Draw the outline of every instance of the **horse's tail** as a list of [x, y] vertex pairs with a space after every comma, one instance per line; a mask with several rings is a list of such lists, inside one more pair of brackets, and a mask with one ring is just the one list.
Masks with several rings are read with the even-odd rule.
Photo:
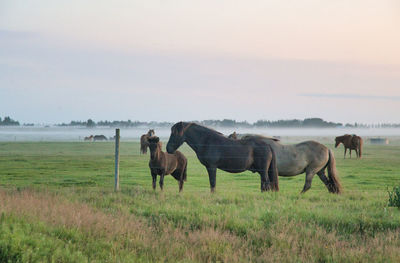
[[268, 172], [270, 181], [271, 181], [272, 189], [274, 191], [279, 191], [278, 172], [276, 161], [276, 157], [275, 153], [273, 149], [270, 145], [268, 145], [270, 150], [271, 150], [272, 156], [272, 158]]
[[147, 154], [147, 149], [148, 145], [147, 136], [143, 135], [140, 140], [141, 146], [140, 148], [140, 152], [143, 154]]
[[330, 189], [331, 192], [334, 193], [340, 194], [342, 191], [342, 187], [341, 185], [337, 174], [335, 157], [334, 156], [333, 152], [329, 149], [329, 158], [327, 166], [329, 183]]
[[363, 140], [360, 136], [359, 138], [359, 150], [358, 148], [359, 154], [359, 158], [362, 158], [362, 152], [363, 144]]

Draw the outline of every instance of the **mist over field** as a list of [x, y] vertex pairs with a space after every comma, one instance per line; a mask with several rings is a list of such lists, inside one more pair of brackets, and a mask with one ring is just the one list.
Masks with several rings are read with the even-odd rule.
[[[65, 263], [98, 262], [132, 263], [163, 262], [223, 263], [248, 262], [349, 262], [400, 262], [400, 0], [307, 0], [219, 1], [102, 0], [36, 1], [0, 0], [0, 262], [56, 262]], [[227, 136], [234, 132], [238, 134], [256, 134], [278, 138], [279, 142], [256, 138], [240, 141], [226, 139], [212, 131], [185, 123], [177, 125], [166, 153], [172, 124], [189, 121], [215, 130]], [[152, 128], [158, 138], [144, 136]], [[121, 137], [115, 135], [118, 127]]]
[[[234, 132], [241, 134], [258, 134], [266, 136], [285, 137], [292, 137], [290, 138], [280, 138], [283, 142], [287, 141], [289, 142], [310, 139], [328, 142], [335, 137], [345, 134], [356, 134], [365, 137], [400, 137], [400, 128], [240, 128], [212, 127], [226, 136]], [[112, 140], [112, 138], [115, 134], [115, 128], [105, 127], [88, 128], [84, 127], [59, 127], [55, 126], [45, 127], [23, 127], [0, 127], [0, 141], [83, 141], [86, 136], [101, 134]], [[150, 127], [127, 128], [121, 128], [121, 141], [139, 141], [141, 135], [145, 134], [151, 128], [155, 130], [157, 136], [164, 140], [168, 140], [170, 133], [170, 128], [156, 128], [149, 126]]]

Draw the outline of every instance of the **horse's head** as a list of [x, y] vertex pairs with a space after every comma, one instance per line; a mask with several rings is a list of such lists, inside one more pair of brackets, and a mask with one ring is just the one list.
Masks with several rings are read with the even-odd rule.
[[183, 143], [185, 140], [185, 135], [186, 129], [192, 124], [183, 122], [179, 122], [177, 123], [171, 127], [171, 134], [166, 148], [168, 153], [172, 153], [176, 151]]
[[339, 147], [338, 146], [341, 142], [340, 138], [338, 137], [336, 137], [335, 140], [335, 148]]
[[155, 133], [154, 129], [150, 129], [147, 134], [149, 136], [154, 136], [155, 134]]
[[150, 136], [152, 137], [149, 137], [147, 141], [148, 141], [148, 146], [150, 150], [151, 159], [154, 159], [156, 154], [158, 150], [161, 150], [162, 144], [159, 140], [159, 137], [155, 136]]
[[234, 132], [227, 137], [233, 139], [237, 140], [237, 134], [238, 133]]

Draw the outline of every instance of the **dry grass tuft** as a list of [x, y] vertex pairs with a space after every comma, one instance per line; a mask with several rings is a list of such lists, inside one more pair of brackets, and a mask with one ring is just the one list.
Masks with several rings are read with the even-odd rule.
[[328, 232], [317, 225], [313, 226], [283, 218], [259, 231], [251, 230], [244, 236], [239, 236], [215, 226], [204, 227], [198, 230], [191, 230], [185, 227], [176, 227], [167, 221], [159, 222], [155, 225], [133, 215], [120, 212], [113, 214], [108, 214], [81, 203], [74, 203], [53, 193], [28, 190], [20, 191], [10, 191], [0, 190], [0, 213], [13, 214], [34, 220], [39, 220], [53, 226], [60, 226], [68, 228], [75, 228], [91, 238], [108, 240], [115, 244], [116, 250], [109, 253], [118, 253], [119, 249], [138, 255], [149, 261], [180, 261], [184, 260], [200, 262], [241, 262], [245, 261], [258, 262], [328, 262], [345, 261], [349, 262], [382, 261], [397, 261], [400, 257], [400, 230], [377, 234], [373, 237], [343, 237], [334, 232]]

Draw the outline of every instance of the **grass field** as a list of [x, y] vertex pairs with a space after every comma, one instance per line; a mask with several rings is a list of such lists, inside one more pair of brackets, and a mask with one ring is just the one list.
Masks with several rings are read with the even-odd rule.
[[338, 172], [345, 190], [342, 195], [330, 194], [316, 175], [312, 187], [306, 194], [299, 194], [304, 184], [305, 175], [288, 178], [280, 178], [280, 193], [260, 193], [260, 176], [251, 173], [229, 174], [218, 170], [216, 193], [210, 195], [208, 179], [205, 168], [199, 163], [193, 151], [186, 146], [180, 149], [188, 158], [188, 179], [181, 194], [178, 193], [178, 183], [170, 176], [166, 176], [164, 192], [151, 190], [151, 178], [148, 166], [149, 155], [139, 155], [139, 144], [134, 142], [121, 142], [120, 179], [121, 191], [114, 194], [114, 144], [110, 142], [100, 143], [13, 142], [0, 144], [0, 262], [271, 262], [400, 262], [400, 210], [389, 206], [387, 189], [400, 184], [400, 146], [377, 146], [365, 145], [363, 160], [343, 159], [343, 148], [335, 149]]

